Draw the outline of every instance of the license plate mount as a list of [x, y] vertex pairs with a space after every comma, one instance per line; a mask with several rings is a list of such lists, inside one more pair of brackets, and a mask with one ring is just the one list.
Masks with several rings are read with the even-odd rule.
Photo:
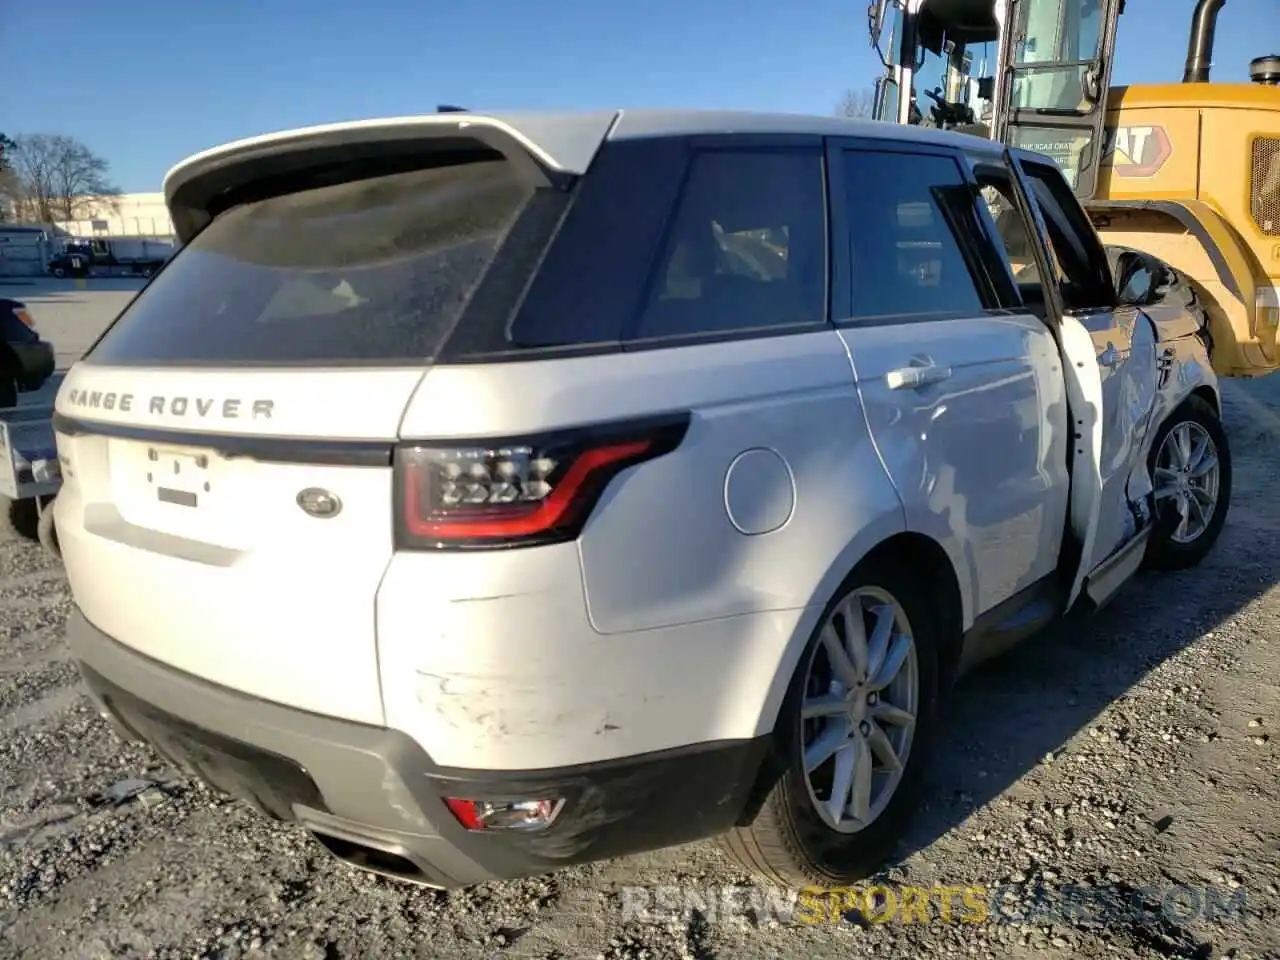
[[206, 503], [212, 491], [209, 469], [210, 459], [207, 453], [151, 447], [147, 453], [147, 482], [156, 489], [156, 498], [160, 502], [186, 508], [198, 508]]

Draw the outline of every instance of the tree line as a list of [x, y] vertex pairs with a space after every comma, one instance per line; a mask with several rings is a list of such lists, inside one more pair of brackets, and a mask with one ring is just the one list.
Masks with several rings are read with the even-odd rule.
[[109, 163], [76, 138], [54, 134], [23, 134], [10, 137], [0, 132], [0, 222], [43, 224], [87, 219], [105, 206], [115, 209], [120, 191], [111, 180]]

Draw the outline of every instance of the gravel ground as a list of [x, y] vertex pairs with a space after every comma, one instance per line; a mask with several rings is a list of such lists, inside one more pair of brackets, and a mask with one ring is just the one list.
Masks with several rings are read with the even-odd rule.
[[[339, 958], [398, 956], [573, 958], [810, 958], [964, 956], [993, 958], [1280, 957], [1280, 762], [1276, 729], [1280, 724], [1280, 562], [1274, 548], [1280, 527], [1280, 499], [1273, 494], [1280, 438], [1280, 379], [1226, 384], [1237, 477], [1232, 512], [1220, 546], [1198, 571], [1142, 577], [1093, 622], [1037, 638], [963, 682], [950, 705], [928, 800], [883, 884], [1005, 887], [1022, 920], [984, 923], [875, 923], [853, 910], [839, 923], [793, 924], [740, 912], [731, 916], [710, 899], [700, 908], [628, 919], [628, 888], [684, 885], [702, 893], [751, 884], [706, 843], [461, 892], [440, 893], [363, 875], [329, 858], [312, 840], [203, 789], [142, 746], [120, 743], [82, 695], [60, 634], [72, 601], [59, 568], [32, 544], [0, 541], [0, 957]], [[1150, 910], [1055, 920], [1036, 910], [1036, 889], [1058, 890], [1065, 884], [1156, 902]], [[1216, 890], [1230, 909], [1216, 917], [1158, 905], [1164, 889]]]

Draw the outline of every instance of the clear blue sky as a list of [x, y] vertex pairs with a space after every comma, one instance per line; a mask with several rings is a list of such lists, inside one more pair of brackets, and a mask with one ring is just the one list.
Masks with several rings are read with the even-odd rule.
[[[829, 113], [847, 87], [868, 87], [879, 70], [865, 31], [866, 0], [482, 0], [448, 3], [435, 0], [128, 0], [122, 2], [0, 0], [0, 132], [59, 133], [77, 137], [110, 162], [114, 181], [126, 192], [158, 190], [165, 170], [188, 154], [235, 138], [317, 122], [433, 111], [438, 103], [457, 103], [474, 109], [641, 106], [727, 107]], [[1193, 0], [1130, 0], [1120, 27], [1115, 83], [1180, 80]], [[1280, 0], [1229, 0], [1220, 17], [1214, 78], [1244, 80], [1251, 57], [1280, 52]]]

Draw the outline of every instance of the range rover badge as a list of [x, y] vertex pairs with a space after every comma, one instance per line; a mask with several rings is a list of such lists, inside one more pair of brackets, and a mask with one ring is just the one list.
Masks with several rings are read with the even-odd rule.
[[342, 502], [336, 494], [320, 488], [308, 488], [301, 491], [297, 496], [296, 501], [303, 511], [312, 517], [321, 518], [331, 518], [339, 514], [342, 509]]

